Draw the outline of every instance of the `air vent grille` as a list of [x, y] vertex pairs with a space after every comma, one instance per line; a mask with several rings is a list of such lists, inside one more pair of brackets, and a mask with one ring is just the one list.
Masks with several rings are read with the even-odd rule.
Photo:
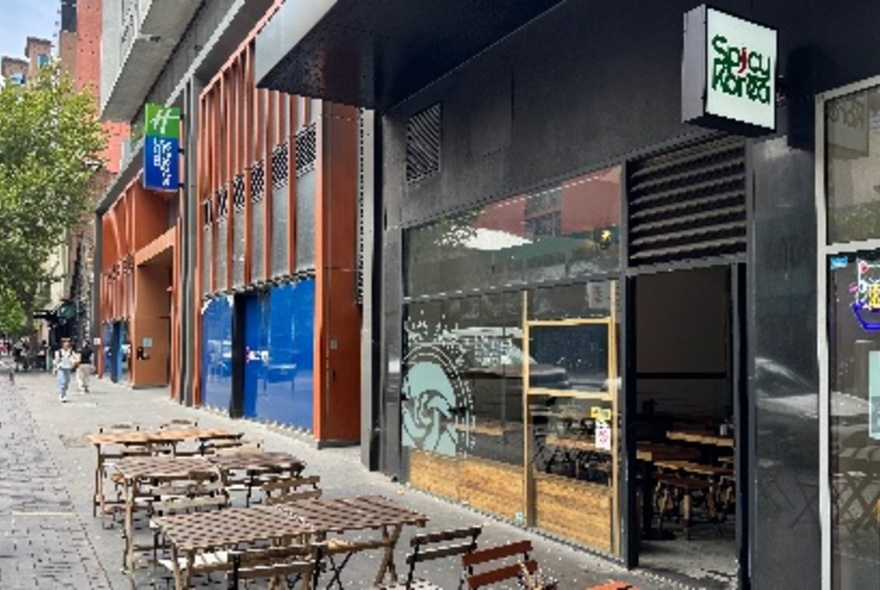
[[218, 191], [217, 196], [218, 208], [217, 206], [218, 214], [218, 219], [223, 219], [227, 217], [228, 213], [228, 192], [225, 186]]
[[251, 201], [256, 203], [262, 200], [265, 194], [265, 174], [263, 161], [259, 160], [252, 165], [250, 181], [251, 183]]
[[407, 126], [406, 157], [406, 182], [416, 182], [439, 172], [441, 160], [441, 105], [437, 104], [409, 118]]
[[743, 139], [717, 136], [634, 162], [629, 167], [629, 261], [634, 266], [744, 253], [746, 248], [746, 206], [745, 145]]
[[288, 163], [289, 161], [289, 149], [286, 142], [275, 147], [272, 154], [272, 168], [271, 172], [272, 178], [272, 185], [274, 190], [279, 190], [287, 186], [289, 177]]
[[303, 130], [296, 134], [296, 176], [299, 177], [315, 169], [317, 155], [317, 136], [316, 125], [313, 123]]
[[233, 199], [235, 211], [237, 213], [241, 213], [244, 209], [246, 200], [244, 174], [239, 174], [235, 176], [233, 183]]

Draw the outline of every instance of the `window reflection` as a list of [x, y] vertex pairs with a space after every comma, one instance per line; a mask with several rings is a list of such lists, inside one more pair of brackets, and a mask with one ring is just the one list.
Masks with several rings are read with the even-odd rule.
[[880, 88], [874, 88], [866, 91], [845, 96], [828, 102], [826, 106], [826, 148], [827, 160], [826, 175], [828, 202], [828, 243], [857, 241], [877, 238], [880, 234]]
[[618, 269], [621, 185], [619, 166], [575, 178], [550, 189], [531, 194], [517, 196], [407, 232], [406, 246], [407, 294], [412, 295], [453, 292], [491, 286], [499, 286], [574, 277]]

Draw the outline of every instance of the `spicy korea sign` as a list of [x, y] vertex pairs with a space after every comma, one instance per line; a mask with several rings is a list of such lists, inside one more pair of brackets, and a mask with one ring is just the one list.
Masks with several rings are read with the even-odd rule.
[[144, 174], [143, 179], [144, 187], [151, 190], [168, 191], [178, 191], [180, 186], [179, 162], [180, 140], [180, 108], [152, 104], [147, 104], [145, 108]]
[[683, 121], [718, 128], [727, 128], [744, 133], [776, 130], [776, 116], [777, 32], [773, 29], [733, 16], [705, 6], [701, 6], [685, 14], [684, 49], [682, 72]]

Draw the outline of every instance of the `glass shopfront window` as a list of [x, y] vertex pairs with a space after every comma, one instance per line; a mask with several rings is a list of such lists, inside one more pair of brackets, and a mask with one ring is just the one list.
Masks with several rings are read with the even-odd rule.
[[[504, 200], [410, 231], [406, 235], [406, 290], [408, 297], [404, 313], [405, 356], [402, 386], [402, 444], [406, 451], [407, 475], [410, 485], [525, 525], [534, 526], [608, 553], [619, 552], [617, 521], [617, 386], [617, 282], [588, 280], [593, 275], [619, 269], [620, 168], [613, 168], [565, 182], [551, 190]], [[545, 284], [551, 280], [567, 280], [566, 284]]]
[[406, 236], [406, 293], [410, 296], [463, 291], [577, 277], [616, 270], [619, 266], [619, 235], [621, 208], [621, 172], [618, 166], [570, 180], [544, 191], [514, 197], [457, 215], [408, 232]]
[[828, 208], [828, 243], [841, 243], [880, 238], [880, 87], [827, 101], [825, 109], [826, 125], [826, 185]]

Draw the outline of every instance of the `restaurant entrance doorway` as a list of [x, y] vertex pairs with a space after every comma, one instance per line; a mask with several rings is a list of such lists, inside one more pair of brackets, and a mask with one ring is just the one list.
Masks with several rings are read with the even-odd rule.
[[746, 381], [742, 376], [744, 351], [744, 264], [734, 264], [640, 274], [629, 280], [631, 310], [627, 386], [634, 393], [627, 397], [635, 433], [635, 463], [638, 483], [633, 491], [640, 529], [636, 553], [639, 566], [699, 583], [701, 587], [736, 587], [742, 578], [739, 565], [745, 563], [745, 496], [741, 492], [747, 466], [740, 462], [744, 404]]

